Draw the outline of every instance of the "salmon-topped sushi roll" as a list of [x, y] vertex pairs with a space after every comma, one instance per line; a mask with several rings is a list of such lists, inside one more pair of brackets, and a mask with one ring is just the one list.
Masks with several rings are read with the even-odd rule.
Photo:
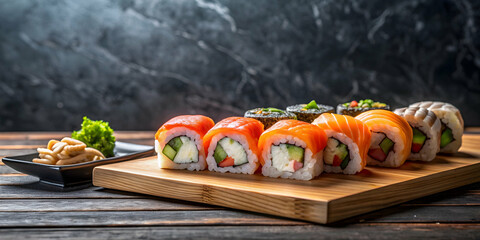
[[324, 113], [312, 122], [312, 124], [316, 125], [325, 131], [328, 138], [326, 147], [323, 152], [324, 167], [324, 171], [328, 173], [333, 173], [354, 174], [363, 170], [367, 162], [366, 154], [370, 145], [371, 134], [367, 126], [360, 121], [350, 116], [328, 113]]
[[219, 122], [211, 129], [207, 133], [204, 138], [204, 145], [207, 156], [206, 160], [210, 171], [250, 174], [255, 173], [259, 166], [258, 140], [264, 129], [263, 123], [253, 118], [237, 117], [229, 117]]
[[309, 180], [321, 174], [323, 167], [323, 150], [326, 145], [327, 138], [323, 130], [316, 126], [299, 120], [281, 120], [273, 125], [260, 136], [259, 143], [259, 150], [261, 154], [262, 172], [263, 176], [288, 178], [302, 180]]
[[372, 110], [363, 113], [355, 117], [357, 119], [365, 123], [369, 128], [372, 134], [367, 163], [369, 165], [376, 165], [386, 167], [398, 167], [402, 165], [410, 155], [413, 136], [412, 128], [404, 118], [390, 111], [384, 110]]
[[158, 155], [158, 159], [160, 168], [196, 170], [204, 170], [206, 167], [206, 156], [203, 142], [203, 138], [207, 131], [214, 126], [213, 120], [205, 116], [197, 115], [183, 115], [172, 118], [161, 126], [155, 135], [155, 149]]

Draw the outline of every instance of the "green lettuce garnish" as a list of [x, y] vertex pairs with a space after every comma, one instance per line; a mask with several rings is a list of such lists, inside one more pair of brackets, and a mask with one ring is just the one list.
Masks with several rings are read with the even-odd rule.
[[88, 118], [84, 115], [83, 120], [81, 126], [81, 130], [72, 132], [72, 138], [79, 140], [83, 142], [88, 146], [96, 149], [103, 153], [106, 158], [114, 156], [114, 152], [113, 152], [116, 140], [113, 134], [113, 130], [109, 127], [109, 123], [101, 120], [93, 121]]
[[302, 108], [304, 109], [308, 109], [306, 110], [311, 109], [315, 109], [319, 110], [319, 108], [315, 100], [313, 100], [304, 107]]

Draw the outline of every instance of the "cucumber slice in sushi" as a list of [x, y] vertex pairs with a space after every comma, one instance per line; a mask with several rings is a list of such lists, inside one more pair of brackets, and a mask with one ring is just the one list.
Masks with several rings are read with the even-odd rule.
[[454, 141], [454, 139], [453, 134], [451, 129], [447, 127], [446, 126], [443, 132], [442, 131], [441, 138], [440, 147], [443, 148], [449, 144], [450, 143]]
[[179, 136], [170, 140], [165, 146], [162, 152], [164, 155], [174, 162], [180, 164], [187, 163], [198, 162], [198, 150], [196, 145], [193, 140], [186, 136]]
[[173, 160], [175, 157], [177, 153], [177, 151], [171, 147], [171, 146], [167, 144], [164, 148], [162, 152], [166, 157], [173, 161]]
[[368, 152], [368, 155], [372, 158], [376, 160], [381, 162], [385, 161], [389, 153], [392, 149], [394, 145], [394, 143], [392, 140], [385, 136], [382, 140], [379, 145], [379, 147], [370, 148]]
[[390, 152], [392, 147], [393, 147], [394, 143], [392, 140], [387, 137], [385, 137], [380, 144], [381, 145], [379, 145], [382, 150], [387, 156], [389, 152]]
[[285, 144], [288, 151], [289, 158], [298, 162], [303, 162], [304, 160], [304, 149], [300, 147], [290, 144]]
[[413, 136], [411, 152], [416, 153], [420, 152], [420, 151], [423, 147], [427, 138], [427, 137], [423, 132], [416, 128], [412, 128], [413, 132]]
[[217, 166], [221, 167], [225, 167], [236, 166], [242, 165], [248, 162], [247, 155], [242, 145], [238, 142], [228, 137], [224, 137], [218, 142], [214, 152], [214, 156], [216, 163], [217, 161]]
[[224, 149], [223, 148], [220, 144], [217, 144], [217, 145], [214, 152], [214, 158], [217, 164], [221, 162], [228, 156]]

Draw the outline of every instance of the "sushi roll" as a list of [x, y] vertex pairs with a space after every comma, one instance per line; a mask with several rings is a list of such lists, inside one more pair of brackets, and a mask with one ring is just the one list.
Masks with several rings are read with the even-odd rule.
[[384, 167], [398, 167], [402, 165], [410, 155], [413, 136], [412, 129], [406, 120], [403, 118], [390, 111], [384, 110], [373, 110], [362, 113], [355, 118], [366, 124], [369, 128], [372, 136], [367, 156], [367, 165], [376, 165]]
[[367, 157], [366, 157], [370, 144], [371, 134], [368, 127], [360, 121], [350, 116], [328, 113], [324, 113], [314, 120], [312, 124], [317, 126], [324, 130], [328, 138], [326, 147], [323, 153], [324, 167], [324, 171], [328, 173], [334, 172], [332, 173], [354, 174], [363, 170], [367, 162]]
[[359, 100], [358, 102], [354, 100], [350, 102], [345, 103], [337, 105], [337, 114], [348, 115], [355, 117], [363, 112], [365, 112], [371, 110], [379, 109], [390, 110], [390, 106], [384, 103], [378, 102], [376, 102], [370, 99], [367, 99], [363, 100]]
[[296, 115], [292, 113], [290, 113], [280, 109], [270, 107], [268, 108], [257, 108], [249, 110], [245, 112], [244, 117], [252, 118], [258, 120], [263, 124], [265, 129], [267, 129], [273, 125], [277, 122], [281, 120], [292, 119], [297, 119]]
[[302, 121], [294, 120], [282, 120], [273, 125], [260, 136], [258, 148], [261, 154], [262, 174], [269, 177], [277, 177], [301, 180], [309, 180], [321, 174], [323, 170], [323, 150], [326, 145], [327, 138], [323, 130], [316, 126]]
[[419, 107], [426, 108], [431, 111], [433, 111], [440, 120], [441, 124], [440, 151], [442, 153], [456, 153], [462, 144], [462, 137], [464, 129], [464, 122], [460, 112], [456, 107], [448, 103], [427, 101], [412, 104], [409, 106], [415, 107]]
[[411, 127], [413, 132], [413, 137], [410, 154], [407, 160], [413, 160], [430, 161], [435, 158], [440, 149], [440, 138], [441, 124], [435, 113], [427, 109], [418, 107], [408, 107], [394, 110], [394, 113], [405, 118]]
[[263, 131], [263, 124], [259, 121], [251, 118], [237, 117], [229, 117], [219, 122], [212, 128], [208, 131], [204, 138], [204, 145], [207, 156], [206, 160], [210, 171], [238, 173], [249, 174], [253, 174], [259, 166], [258, 140]]
[[204, 170], [206, 167], [206, 156], [203, 142], [203, 138], [207, 131], [214, 126], [213, 120], [205, 116], [197, 115], [183, 115], [172, 118], [161, 126], [155, 135], [155, 150], [158, 156], [158, 160], [160, 168], [179, 169], [186, 169], [191, 171], [196, 170]]
[[310, 123], [314, 121], [317, 117], [324, 113], [334, 113], [334, 109], [332, 106], [317, 104], [314, 99], [310, 103], [306, 104], [300, 104], [287, 107], [286, 111], [292, 113], [296, 115], [298, 120], [299, 120]]

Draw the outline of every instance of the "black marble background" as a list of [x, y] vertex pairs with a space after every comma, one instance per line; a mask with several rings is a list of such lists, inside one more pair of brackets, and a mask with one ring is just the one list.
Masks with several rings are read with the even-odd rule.
[[242, 115], [246, 109], [262, 106], [283, 107], [316, 99], [320, 103], [332, 105], [353, 99], [371, 98], [383, 101], [397, 107], [421, 100], [439, 100], [451, 102], [461, 109], [467, 126], [480, 125], [480, 1], [470, 0], [311, 0], [299, 1], [249, 0], [196, 0], [132, 1], [80, 0], [61, 1], [49, 0], [0, 0], [0, 130], [78, 130], [83, 115], [108, 121], [114, 129], [156, 130], [164, 121], [178, 114], [205, 114], [217, 120], [233, 115]]

